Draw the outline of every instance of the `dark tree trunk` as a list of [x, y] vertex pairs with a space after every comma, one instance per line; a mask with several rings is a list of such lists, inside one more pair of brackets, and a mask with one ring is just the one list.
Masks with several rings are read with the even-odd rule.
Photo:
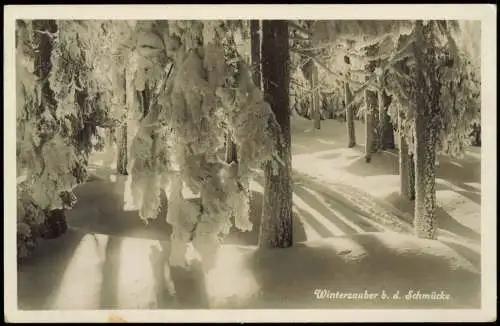
[[400, 192], [403, 197], [411, 200], [415, 200], [415, 170], [414, 159], [413, 155], [409, 150], [408, 143], [400, 130], [399, 141], [399, 162], [400, 184]]
[[289, 98], [289, 48], [288, 25], [287, 21], [271, 20], [265, 20], [262, 26], [262, 76], [265, 95], [276, 117], [281, 130], [274, 130], [280, 135], [277, 145], [277, 153], [282, 163], [275, 161], [267, 163], [264, 170], [265, 176], [264, 197], [262, 221], [260, 230], [259, 243], [259, 248], [284, 248], [292, 246], [292, 193], [291, 158], [291, 144]]
[[472, 140], [471, 143], [472, 146], [479, 147], [481, 146], [481, 128], [480, 124], [475, 124], [477, 123], [473, 124], [473, 129], [471, 135]]
[[344, 83], [346, 112], [345, 114], [346, 116], [346, 122], [348, 138], [348, 147], [351, 148], [355, 146], [356, 144], [355, 128], [354, 119], [354, 109], [352, 104], [351, 106], [352, 96], [352, 95], [349, 84], [346, 80]]
[[121, 174], [122, 175], [127, 175], [127, 140], [127, 125], [125, 121], [121, 127], [120, 127], [118, 143], [118, 154], [117, 169], [117, 173]]
[[387, 94], [385, 91], [378, 93], [379, 101], [379, 133], [378, 131], [379, 139], [379, 147], [381, 150], [388, 149], [395, 149], [394, 135], [394, 131], [392, 122], [388, 113], [388, 108], [391, 102], [391, 98]]
[[144, 90], [141, 93], [141, 98], [143, 113], [143, 118], [144, 118], [148, 115], [150, 108], [150, 94], [149, 90], [148, 83], [146, 82]]
[[108, 147], [112, 148], [117, 141], [116, 132], [116, 128], [114, 127], [110, 127], [107, 131], [107, 135], [106, 139], [107, 145]]
[[369, 90], [365, 90], [365, 160], [367, 163], [371, 162], [371, 155], [375, 152], [377, 147], [375, 130], [376, 128], [378, 119], [373, 118], [377, 115], [378, 98], [376, 92]]
[[[127, 163], [128, 165], [127, 158], [127, 138], [128, 136], [126, 118], [126, 113], [124, 119], [124, 120], [119, 132], [118, 143], [117, 173], [123, 175], [127, 175]], [[123, 93], [122, 104], [126, 110], [126, 76], [123, 72]]]
[[163, 187], [160, 191], [160, 205], [158, 214], [157, 219], [161, 221], [161, 223], [162, 223], [166, 222], [168, 211], [168, 197]]
[[229, 130], [226, 135], [226, 148], [225, 159], [227, 163], [231, 163], [233, 162], [237, 163], [237, 149], [236, 145], [232, 140], [231, 132]]

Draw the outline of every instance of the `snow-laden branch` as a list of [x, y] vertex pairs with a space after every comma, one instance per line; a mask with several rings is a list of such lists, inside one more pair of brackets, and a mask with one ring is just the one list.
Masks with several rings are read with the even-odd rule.
[[304, 90], [304, 92], [309, 93], [316, 92], [314, 91], [320, 90], [320, 91], [325, 89], [325, 87], [322, 87], [320, 83], [317, 84], [319, 85], [313, 88], [309, 87], [308, 87], [292, 79], [290, 81], [291, 83], [296, 85], [300, 87], [300, 88]]
[[[303, 56], [308, 58], [318, 65], [320, 67], [330, 74], [340, 79], [344, 79], [345, 77], [340, 74], [335, 72], [330, 69], [323, 63], [313, 56], [291, 49], [292, 52], [294, 52], [298, 53]], [[359, 82], [352, 80], [350, 82], [361, 85]]]
[[289, 21], [289, 26], [294, 29], [304, 34], [310, 38], [314, 35], [309, 31], [306, 29], [305, 29], [294, 22], [293, 21]]
[[[393, 55], [391, 59], [386, 62], [382, 67], [379, 67], [379, 69], [383, 74], [387, 69], [395, 64], [409, 55], [406, 51], [408, 49], [415, 39], [416, 38], [412, 35], [407, 41], [405, 45], [398, 52]], [[347, 108], [354, 104], [363, 93], [368, 87], [372, 87], [378, 89], [380, 88], [377, 85], [378, 73], [372, 73], [368, 80], [352, 95], [352, 99], [350, 103], [346, 103], [346, 108]]]
[[307, 38], [306, 38], [298, 36], [290, 36], [289, 38], [290, 40], [303, 41], [308, 41], [311, 39]]

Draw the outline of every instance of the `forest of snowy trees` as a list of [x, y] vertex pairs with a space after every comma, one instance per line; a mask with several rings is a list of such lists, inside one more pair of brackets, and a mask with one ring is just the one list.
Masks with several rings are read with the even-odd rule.
[[[95, 153], [113, 152], [115, 174], [124, 179], [144, 227], [160, 219], [170, 226], [169, 265], [185, 266], [188, 247], [192, 245], [206, 270], [215, 266], [217, 250], [234, 229], [249, 233], [256, 222], [251, 219], [252, 180], [262, 178], [263, 193], [259, 221], [257, 251], [294, 247], [294, 184], [292, 119], [310, 120], [310, 134], [328, 128], [332, 119], [344, 128], [346, 141], [339, 146], [354, 150], [362, 145], [360, 153], [365, 166], [373, 165], [376, 156], [388, 150], [398, 156], [399, 196], [413, 204], [411, 224], [414, 239], [437, 240], [439, 227], [436, 177], [441, 155], [459, 160], [471, 146], [481, 146], [480, 24], [472, 21], [434, 20], [427, 21], [353, 20], [311, 21], [257, 20], [135, 21], [113, 20], [16, 20], [17, 228], [18, 259], [36, 256], [39, 243], [63, 237], [71, 226], [66, 217], [80, 200], [75, 191], [90, 178], [89, 162]], [[198, 200], [185, 198], [184, 189], [188, 189]], [[361, 125], [364, 139], [355, 138]]]

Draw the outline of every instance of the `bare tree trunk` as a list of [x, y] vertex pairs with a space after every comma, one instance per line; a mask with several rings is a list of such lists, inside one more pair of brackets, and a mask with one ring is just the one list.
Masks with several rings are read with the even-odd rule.
[[481, 145], [481, 125], [476, 123], [473, 124], [473, 129], [471, 133], [471, 145], [476, 147], [480, 147]]
[[164, 188], [161, 188], [160, 191], [160, 205], [157, 217], [161, 222], [166, 222], [168, 211], [168, 197], [166, 192]]
[[126, 122], [124, 122], [119, 131], [118, 146], [118, 154], [117, 169], [117, 173], [123, 175], [128, 175], [127, 170], [127, 126]]
[[388, 114], [388, 107], [391, 101], [390, 97], [389, 97], [384, 90], [383, 92], [378, 92], [379, 108], [379, 133], [378, 131], [379, 139], [379, 147], [381, 150], [388, 149], [394, 149], [395, 147], [393, 126], [391, 122], [390, 118]]
[[353, 105], [350, 105], [352, 100], [352, 95], [349, 84], [346, 80], [344, 83], [345, 96], [346, 114], [346, 120], [348, 139], [348, 147], [351, 148], [355, 146], [356, 144], [355, 128], [354, 119], [354, 112]]
[[[412, 153], [410, 153], [408, 143], [402, 134], [400, 124], [399, 145], [399, 162], [400, 184], [400, 192], [403, 197], [411, 200], [415, 200], [415, 171], [414, 158]], [[401, 119], [398, 120], [401, 121]]]
[[321, 115], [319, 99], [318, 70], [317, 66], [314, 62], [312, 65], [311, 84], [312, 91], [311, 93], [312, 115], [313, 115], [314, 127], [316, 129], [320, 129], [321, 119]]
[[417, 236], [421, 238], [433, 239], [437, 239], [437, 220], [435, 212], [436, 206], [436, 191], [435, 187], [436, 169], [436, 156], [437, 134], [432, 124], [434, 115], [433, 107], [434, 103], [428, 103], [428, 98], [432, 99], [437, 97], [434, 92], [439, 91], [432, 84], [435, 81], [431, 79], [431, 86], [427, 86], [423, 70], [427, 68], [428, 78], [433, 78], [433, 72], [426, 65], [430, 64], [422, 62], [424, 54], [422, 49], [426, 46], [423, 39], [422, 24], [421, 20], [416, 22], [416, 40], [414, 45], [414, 49], [416, 61], [416, 74], [415, 78], [416, 86], [415, 146], [415, 214], [414, 225]]
[[265, 95], [268, 102], [269, 102], [281, 129], [276, 131], [280, 136], [277, 143], [277, 154], [283, 164], [273, 161], [266, 164], [264, 172], [265, 178], [263, 212], [259, 240], [259, 248], [284, 248], [292, 246], [292, 187], [291, 164], [291, 143], [289, 97], [289, 46], [288, 25], [287, 21], [271, 20], [264, 20], [262, 27], [262, 76]]
[[[128, 136], [126, 118], [126, 114], [122, 125], [120, 128], [118, 140], [118, 150], [117, 169], [117, 173], [123, 175], [127, 175], [127, 163], [128, 165], [127, 158], [127, 140]], [[126, 111], [126, 75], [124, 71], [123, 76], [123, 92], [122, 105]]]
[[367, 163], [371, 162], [371, 156], [376, 150], [376, 144], [375, 129], [377, 125], [374, 120], [374, 116], [376, 113], [376, 109], [378, 104], [378, 100], [377, 93], [373, 91], [369, 90], [365, 90], [365, 160]]
[[[258, 88], [262, 90], [262, 74], [261, 51], [261, 20], [252, 20], [250, 21], [251, 55], [251, 64], [253, 68], [252, 71], [252, 79], [254, 83]], [[265, 165], [261, 166], [262, 170], [265, 170]]]
[[150, 110], [150, 102], [151, 104], [149, 86], [147, 82], [146, 81], [144, 89], [141, 93], [141, 98], [143, 113], [143, 118], [145, 118], [148, 114]]
[[232, 140], [231, 132], [229, 130], [226, 135], [226, 148], [225, 159], [227, 163], [237, 162], [237, 149], [236, 145]]

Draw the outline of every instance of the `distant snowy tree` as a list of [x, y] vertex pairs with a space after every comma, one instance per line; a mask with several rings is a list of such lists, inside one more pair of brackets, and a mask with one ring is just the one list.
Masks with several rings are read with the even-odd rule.
[[435, 187], [436, 167], [436, 152], [440, 149], [451, 156], [458, 157], [465, 151], [471, 126], [469, 122], [478, 115], [480, 109], [478, 79], [478, 71], [472, 63], [471, 53], [463, 50], [459, 45], [465, 32], [456, 21], [419, 21], [405, 43], [409, 44], [401, 66], [394, 65], [390, 73], [391, 92], [399, 111], [400, 125], [399, 132], [403, 134], [415, 161], [415, 229], [418, 237], [435, 239], [437, 232]]
[[311, 81], [311, 93], [312, 101], [311, 99], [312, 106], [314, 126], [315, 129], [320, 129], [321, 123], [321, 119], [320, 96], [320, 92], [318, 78], [318, 68], [316, 64], [312, 62]]
[[[315, 45], [320, 48], [328, 47], [332, 55], [329, 61], [332, 69], [322, 68], [328, 70], [332, 78], [340, 83], [339, 91], [348, 95], [349, 101], [344, 101], [345, 105], [348, 135], [350, 139], [348, 144], [349, 148], [355, 145], [354, 133], [354, 125], [351, 118], [353, 116], [354, 104], [358, 102], [363, 94], [365, 99], [364, 105], [357, 114], [364, 114], [365, 128], [366, 160], [370, 161], [371, 153], [375, 151], [378, 147], [380, 125], [379, 121], [378, 94], [379, 86], [377, 85], [380, 81], [375, 71], [381, 69], [381, 62], [386, 64], [392, 53], [394, 43], [401, 33], [409, 33], [412, 25], [410, 21], [343, 20], [333, 20], [329, 21], [316, 21], [314, 31], [310, 36]], [[382, 114], [384, 121], [388, 120], [386, 115]], [[303, 29], [304, 34], [308, 31]]]
[[117, 173], [123, 175], [127, 175], [129, 139], [129, 131], [128, 120], [129, 110], [137, 111], [139, 104], [135, 93], [131, 99], [127, 98], [127, 89], [128, 85], [127, 74], [127, 70], [128, 64], [133, 53], [136, 36], [130, 22], [126, 21], [90, 21], [88, 25], [93, 34], [89, 48], [93, 59], [94, 77], [105, 90], [109, 108], [109, 114], [115, 122], [107, 127], [110, 128], [117, 146], [116, 167]]
[[[127, 154], [128, 144], [128, 134], [127, 121], [123, 121], [119, 129], [118, 142], [118, 155], [116, 168], [118, 173], [122, 175], [127, 175], [128, 153]], [[126, 93], [127, 95], [126, 88], [127, 81], [126, 76], [125, 70], [121, 76], [123, 88], [121, 101], [121, 105], [126, 108]]]
[[399, 61], [392, 65], [385, 73], [384, 84], [384, 92], [391, 94], [391, 100], [386, 113], [391, 116], [392, 120], [397, 122], [397, 129], [399, 141], [399, 161], [400, 183], [400, 194], [406, 198], [411, 200], [415, 199], [415, 176], [414, 153], [414, 126], [411, 117], [413, 111], [409, 110], [411, 95], [409, 91], [415, 88], [414, 82], [410, 75], [410, 69], [407, 63], [410, 55], [410, 48], [413, 41], [412, 35], [401, 35], [396, 45], [396, 51], [403, 51]]
[[378, 93], [378, 111], [379, 115], [378, 120], [378, 127], [377, 125], [379, 139], [378, 142], [379, 148], [382, 150], [395, 148], [394, 131], [394, 127], [389, 114], [388, 115], [388, 110], [390, 103], [392, 99], [391, 98], [384, 89], [385, 87], [385, 72], [379, 78], [379, 84], [381, 89]]
[[[348, 148], [353, 148], [356, 144], [355, 126], [354, 121], [354, 108], [352, 104], [352, 95], [351, 88], [349, 82], [349, 72], [345, 72], [348, 74], [346, 79], [344, 82], [344, 101], [346, 120], [346, 127], [348, 139]], [[345, 61], [347, 65], [350, 62], [349, 57], [345, 56]]]
[[[308, 61], [303, 67], [304, 74], [308, 80], [310, 87], [310, 92], [309, 92], [311, 107], [310, 109], [313, 122], [313, 127], [316, 129], [320, 129], [321, 121], [320, 94], [320, 88], [318, 76], [318, 67], [315, 58], [321, 54], [318, 50], [315, 44], [314, 39], [311, 39], [308, 43], [309, 48], [304, 49], [303, 53]], [[308, 30], [314, 30], [315, 21], [303, 21], [304, 28]]]
[[[371, 155], [377, 151], [378, 147], [377, 131], [379, 112], [378, 114], [379, 107], [378, 96], [378, 92], [375, 90], [367, 88], [364, 92], [365, 100], [364, 116], [365, 132], [365, 160], [368, 164], [371, 160]], [[374, 74], [378, 64], [377, 61], [373, 60], [368, 62], [365, 69], [368, 74], [365, 78], [365, 81], [368, 81], [371, 75]], [[366, 50], [367, 56], [376, 56], [379, 50], [376, 42]]]
[[315, 21], [305, 20], [291, 21], [290, 35], [290, 76], [291, 80], [290, 85], [291, 107], [302, 116], [313, 120], [313, 127], [319, 130], [321, 123], [321, 119], [325, 119], [328, 115], [326, 103], [330, 101], [331, 94], [341, 91], [342, 85], [336, 79], [331, 77], [332, 71], [327, 69], [333, 57], [329, 46], [320, 46], [315, 44], [315, 40], [308, 35], [313, 34]]
[[[221, 41], [225, 53], [225, 57], [229, 62], [237, 56], [237, 48], [232, 33], [228, 33]], [[233, 140], [232, 134], [230, 130], [227, 130], [226, 149], [226, 156], [225, 158], [227, 163], [235, 162], [237, 165], [237, 147]], [[238, 69], [237, 62], [233, 62], [229, 64], [236, 71]]]

